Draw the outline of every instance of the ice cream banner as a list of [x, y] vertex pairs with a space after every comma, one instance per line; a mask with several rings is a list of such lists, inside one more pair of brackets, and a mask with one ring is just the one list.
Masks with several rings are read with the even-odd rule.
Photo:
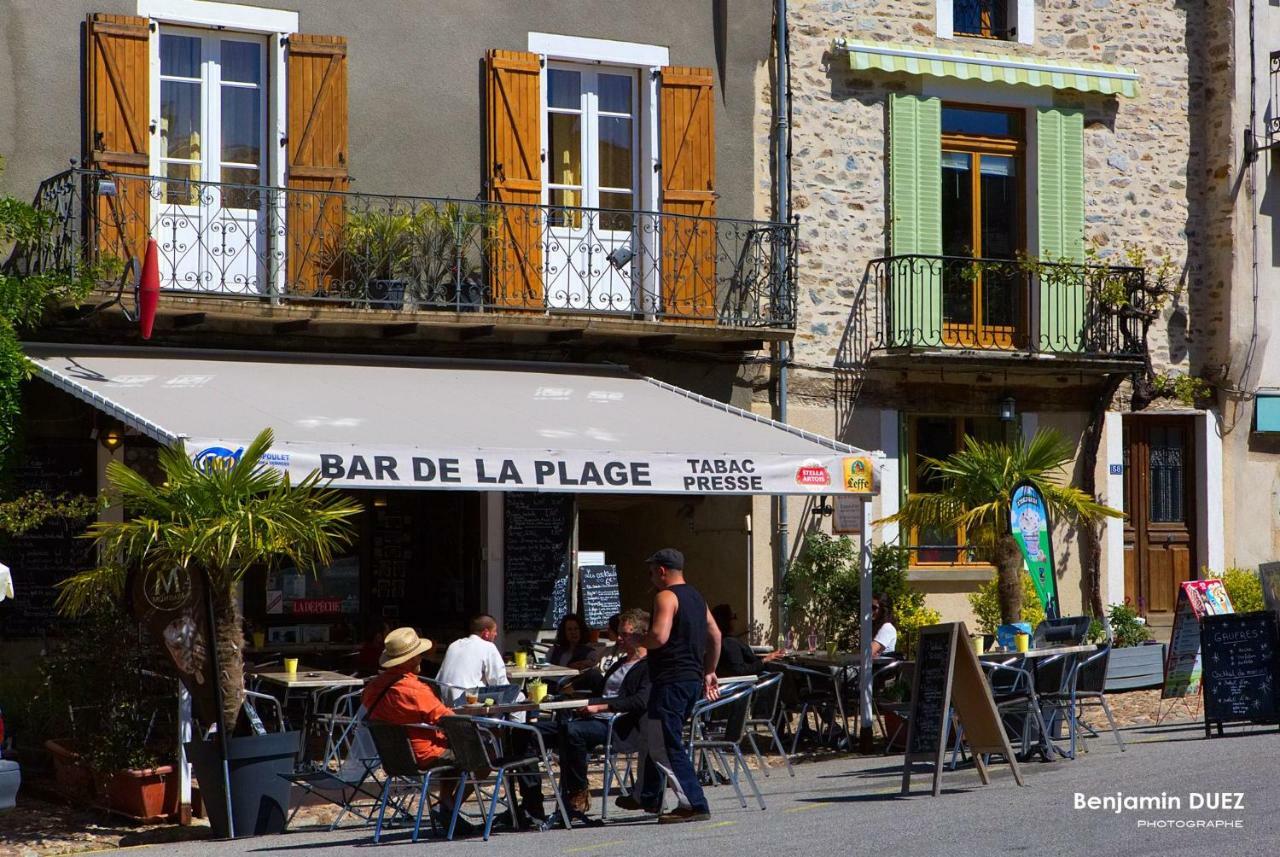
[[1172, 630], [1165, 663], [1165, 680], [1162, 690], [1162, 699], [1178, 698], [1196, 694], [1200, 690], [1202, 667], [1200, 644], [1200, 620], [1209, 615], [1221, 615], [1236, 612], [1221, 579], [1203, 579], [1183, 582], [1180, 586]]
[[1040, 491], [1031, 482], [1023, 482], [1015, 489], [1011, 504], [1011, 531], [1020, 548], [1027, 568], [1048, 618], [1058, 618], [1060, 614], [1047, 507]]

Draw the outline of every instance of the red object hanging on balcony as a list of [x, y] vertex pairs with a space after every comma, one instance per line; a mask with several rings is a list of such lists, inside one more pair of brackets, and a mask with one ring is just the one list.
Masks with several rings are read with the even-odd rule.
[[148, 240], [140, 278], [138, 299], [140, 332], [144, 340], [150, 339], [158, 307], [159, 297], [158, 246], [154, 238]]

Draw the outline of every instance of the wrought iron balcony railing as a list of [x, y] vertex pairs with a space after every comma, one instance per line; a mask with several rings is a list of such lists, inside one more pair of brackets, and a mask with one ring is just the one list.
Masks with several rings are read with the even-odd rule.
[[1128, 360], [1146, 355], [1144, 320], [1149, 318], [1144, 269], [1086, 264], [903, 254], [870, 261], [850, 318], [837, 363], [846, 367], [863, 365], [868, 357], [884, 354], [945, 350], [1036, 353], [1088, 359]]
[[55, 214], [60, 233], [33, 265], [72, 267], [89, 258], [142, 259], [148, 237], [158, 242], [162, 291], [398, 311], [452, 311], [577, 312], [747, 328], [793, 328], [795, 321], [795, 226], [788, 224], [670, 214], [225, 184], [72, 169], [42, 183], [36, 205]]

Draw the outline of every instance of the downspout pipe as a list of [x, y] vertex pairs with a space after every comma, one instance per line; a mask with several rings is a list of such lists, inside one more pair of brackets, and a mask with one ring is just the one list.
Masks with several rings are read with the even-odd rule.
[[[774, 197], [773, 204], [774, 222], [789, 225], [791, 218], [790, 185], [790, 104], [789, 55], [786, 0], [775, 0], [774, 19], [775, 76], [773, 86], [774, 125], [773, 130], [774, 179], [773, 184]], [[777, 524], [774, 578], [774, 592], [780, 593], [789, 557], [789, 528], [788, 497], [777, 496]], [[782, 341], [776, 345], [777, 419], [785, 423], [788, 418], [788, 367], [790, 359], [790, 342]], [[791, 259], [789, 248], [776, 248], [779, 275], [775, 281], [779, 290], [787, 290], [791, 275], [786, 269]], [[777, 631], [783, 634], [788, 619], [780, 597], [777, 603]]]

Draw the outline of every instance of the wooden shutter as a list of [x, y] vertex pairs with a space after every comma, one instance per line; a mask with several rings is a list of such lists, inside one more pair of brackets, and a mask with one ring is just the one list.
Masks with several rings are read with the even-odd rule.
[[660, 111], [660, 161], [662, 172], [661, 288], [662, 312], [668, 317], [682, 317], [710, 321], [716, 318], [716, 223], [694, 219], [715, 217], [717, 194], [715, 190], [714, 73], [710, 68], [686, 67], [665, 67], [661, 70]]
[[540, 309], [545, 308], [541, 248], [543, 227], [541, 130], [540, 61], [538, 54], [491, 49], [486, 55], [486, 154], [488, 199], [495, 203], [491, 215], [494, 220], [488, 242], [490, 299], [501, 307]]
[[[892, 255], [940, 255], [942, 250], [941, 229], [941, 103], [938, 98], [894, 94], [890, 96], [889, 113], [890, 242]], [[908, 264], [896, 264], [890, 271], [890, 331], [897, 345], [940, 344], [942, 324], [942, 282], [940, 265], [922, 260]]]
[[[1045, 261], [1084, 262], [1083, 111], [1054, 108], [1038, 108], [1037, 113], [1037, 157], [1038, 185], [1037, 192], [1039, 255]], [[1039, 346], [1045, 350], [1074, 352], [1081, 350], [1085, 307], [1085, 285], [1082, 277], [1060, 276], [1040, 278], [1040, 319]]]
[[326, 290], [326, 277], [339, 258], [345, 217], [344, 198], [336, 193], [349, 189], [347, 49], [345, 37], [294, 33], [288, 37], [286, 57], [287, 81], [287, 232], [286, 247], [289, 288], [292, 292], [306, 294]]
[[148, 183], [145, 177], [150, 171], [149, 22], [147, 18], [92, 13], [86, 22], [85, 124], [84, 165], [117, 174], [115, 197], [95, 194], [97, 243], [100, 252], [123, 260], [143, 257], [150, 219]]

